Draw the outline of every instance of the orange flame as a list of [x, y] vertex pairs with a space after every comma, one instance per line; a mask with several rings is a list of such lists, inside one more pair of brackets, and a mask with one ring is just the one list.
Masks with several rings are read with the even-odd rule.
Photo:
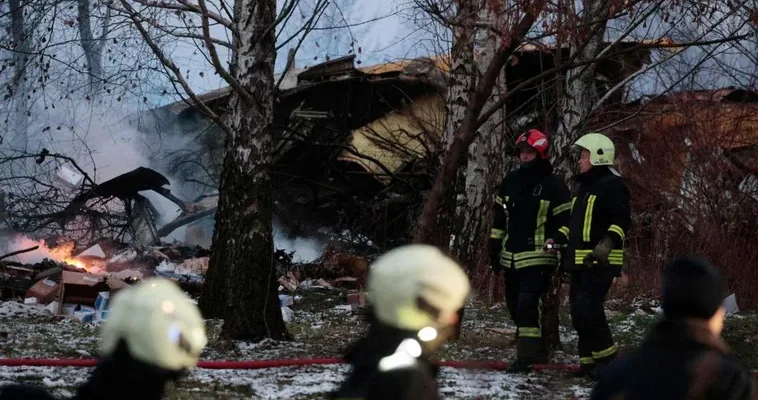
[[103, 272], [101, 266], [91, 265], [84, 261], [73, 257], [74, 243], [70, 242], [62, 244], [54, 248], [49, 248], [43, 240], [38, 241], [34, 241], [24, 236], [19, 236], [13, 239], [13, 247], [20, 249], [39, 245], [39, 249], [32, 252], [22, 254], [18, 256], [21, 262], [26, 263], [40, 262], [42, 258], [48, 258], [56, 261], [65, 263], [78, 268], [83, 269], [90, 273], [99, 273]]

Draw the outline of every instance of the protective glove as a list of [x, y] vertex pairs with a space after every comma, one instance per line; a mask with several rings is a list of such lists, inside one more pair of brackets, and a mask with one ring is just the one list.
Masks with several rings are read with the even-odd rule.
[[545, 241], [545, 245], [543, 247], [543, 252], [551, 254], [556, 254], [558, 250], [559, 249], [555, 248], [556, 243], [555, 243], [554, 239], [550, 238]]
[[604, 237], [596, 246], [591, 253], [584, 257], [583, 262], [585, 266], [592, 268], [594, 259], [600, 264], [606, 266], [610, 264], [608, 258], [610, 253], [613, 248], [614, 244], [613, 240], [609, 237]]

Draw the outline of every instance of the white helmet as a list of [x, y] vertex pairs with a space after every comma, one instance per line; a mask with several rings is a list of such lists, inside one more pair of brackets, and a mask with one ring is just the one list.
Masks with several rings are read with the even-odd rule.
[[[469, 280], [466, 274], [458, 264], [435, 247], [426, 245], [406, 245], [389, 251], [373, 263], [370, 270], [367, 284], [368, 288], [367, 299], [372, 306], [378, 320], [393, 327], [410, 330], [421, 330], [427, 327], [439, 327], [448, 325], [451, 319], [464, 304], [470, 290]], [[439, 312], [437, 316], [419, 306], [419, 298]]]
[[151, 365], [174, 371], [191, 368], [195, 366], [207, 340], [203, 319], [198, 309], [186, 294], [180, 290], [176, 284], [166, 279], [153, 278], [115, 293], [110, 309], [109, 317], [102, 326], [100, 351], [103, 356], [113, 353], [121, 340], [125, 341], [131, 357]]

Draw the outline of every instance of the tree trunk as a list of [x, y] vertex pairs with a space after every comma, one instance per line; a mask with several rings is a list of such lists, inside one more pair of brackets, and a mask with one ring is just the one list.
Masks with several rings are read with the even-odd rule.
[[[559, 125], [553, 138], [554, 159], [558, 172], [567, 176], [574, 170], [575, 165], [570, 156], [570, 147], [573, 143], [583, 132], [589, 120], [589, 114], [597, 100], [597, 92], [595, 84], [596, 70], [596, 63], [591, 63], [567, 71], [559, 115]], [[583, 22], [598, 21], [583, 29], [575, 36], [584, 40], [575, 39], [571, 45], [571, 55], [573, 63], [586, 63], [596, 58], [598, 53], [602, 50], [604, 35], [607, 23], [606, 15], [609, 11], [609, 0], [585, 0]]]
[[232, 61], [232, 76], [254, 97], [251, 105], [235, 91], [229, 101], [231, 134], [226, 138], [224, 162], [220, 180], [219, 205], [216, 214], [214, 235], [206, 288], [201, 299], [201, 307], [208, 316], [223, 316], [224, 322], [221, 336], [226, 339], [242, 340], [283, 339], [289, 338], [278, 303], [278, 287], [273, 260], [272, 219], [272, 183], [270, 173], [272, 157], [272, 137], [269, 127], [273, 119], [275, 43], [275, 30], [269, 28], [276, 18], [276, 0], [237, 0], [234, 5], [236, 26], [239, 34], [236, 53]]
[[89, 88], [90, 94], [94, 95], [100, 92], [100, 86], [104, 77], [102, 62], [102, 54], [105, 43], [105, 38], [108, 32], [111, 13], [111, 8], [107, 7], [102, 29], [102, 36], [96, 39], [93, 34], [91, 26], [91, 16], [90, 11], [91, 5], [90, 0], [77, 0], [78, 8], [78, 26], [80, 37], [80, 43], [85, 55], [89, 77]]
[[30, 39], [26, 31], [24, 11], [20, 0], [9, 0], [10, 13], [11, 19], [11, 32], [13, 43], [13, 53], [12, 58], [14, 66], [14, 71], [12, 80], [11, 89], [15, 95], [13, 100], [16, 106], [11, 112], [10, 120], [11, 124], [10, 130], [14, 133], [12, 141], [8, 145], [13, 148], [18, 150], [25, 151], [28, 145], [27, 128], [27, 116], [29, 105], [27, 98], [27, 72], [26, 74], [27, 61], [30, 56]]
[[[566, 178], [573, 174], [575, 163], [570, 156], [570, 147], [586, 127], [592, 109], [597, 99], [595, 83], [596, 64], [590, 64], [568, 70], [566, 75], [565, 86], [558, 115], [560, 116], [558, 128], [553, 136], [553, 158], [557, 173], [561, 174]], [[608, 12], [608, 0], [584, 0], [584, 21], [599, 21], [589, 25], [575, 36], [583, 40], [575, 39], [571, 45], [572, 63], [584, 63], [595, 59], [601, 48], [607, 20], [604, 15]], [[562, 285], [562, 278], [557, 273], [553, 278], [543, 303], [542, 326], [543, 342], [548, 350], [560, 349], [559, 322], [560, 292]]]
[[520, 44], [544, 6], [544, 2], [538, 2], [529, 9], [524, 11], [524, 16], [512, 33], [508, 45], [498, 48], [474, 90], [469, 93], [469, 102], [464, 116], [455, 132], [447, 150], [443, 156], [443, 161], [427, 197], [414, 238], [415, 243], [437, 244], [442, 241], [439, 235], [440, 229], [451, 225], [440, 225], [440, 219], [455, 214], [454, 203], [445, 200], [450, 198], [449, 194], [454, 185], [460, 168], [464, 163], [469, 147], [475, 138], [480, 124], [479, 117], [508, 58]]
[[[455, 239], [453, 243], [453, 254], [473, 272], [482, 272], [482, 268], [486, 269], [489, 263], [488, 243], [492, 217], [492, 206], [499, 181], [502, 177], [506, 159], [508, 132], [505, 120], [505, 109], [503, 108], [482, 125], [478, 134], [469, 148], [465, 167], [462, 174], [464, 184], [457, 203], [455, 227]], [[488, 30], [479, 34], [481, 50], [477, 66], [481, 74], [485, 74], [487, 66], [492, 62], [495, 53], [502, 44], [502, 40], [493, 31]], [[503, 68], [494, 85], [492, 96], [487, 101], [488, 106], [496, 103], [505, 92], [505, 76]], [[481, 21], [492, 26], [503, 26], [496, 13], [491, 13], [485, 9], [482, 13]]]
[[[475, 13], [474, 2], [465, 2], [457, 4], [457, 24], [453, 28], [453, 46], [451, 50], [451, 64], [446, 107], [445, 134], [439, 161], [440, 168], [444, 162], [444, 156], [450, 149], [457, 131], [462, 125], [469, 103], [470, 93], [475, 89], [476, 77], [474, 59]], [[456, 227], [456, 214], [458, 197], [465, 193], [465, 170], [460, 170], [456, 179], [445, 190], [443, 212], [437, 215], [436, 225], [438, 229], [435, 236], [430, 242], [438, 247], [450, 249], [455, 257], [465, 266], [470, 265], [461, 259], [455, 245], [460, 239], [461, 232]], [[462, 309], [452, 339], [457, 341], [460, 337], [464, 313]], [[451, 244], [451, 235], [453, 239]]]

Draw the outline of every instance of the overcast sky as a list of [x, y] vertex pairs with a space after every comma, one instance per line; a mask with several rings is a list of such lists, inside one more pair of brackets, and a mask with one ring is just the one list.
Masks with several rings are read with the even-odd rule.
[[[427, 27], [414, 23], [408, 16], [410, 12], [407, 0], [333, 0], [320, 19], [319, 29], [310, 33], [300, 47], [296, 56], [296, 67], [301, 68], [346, 55], [352, 50], [357, 54], [356, 60], [362, 66], [377, 64], [403, 58], [412, 58], [429, 55], [440, 51], [439, 40], [434, 40], [434, 35], [429, 32]], [[218, 88], [226, 85], [213, 71], [212, 67], [194, 45], [186, 42], [171, 46], [171, 55], [181, 69], [190, 69], [189, 81], [194, 90], [201, 92]], [[278, 45], [297, 30], [311, 14], [314, 0], [302, 0], [301, 4], [287, 23], [280, 29]], [[277, 53], [276, 72], [281, 72], [286, 64], [288, 49], [296, 46], [297, 39], [286, 44]], [[151, 103], [165, 104], [174, 101], [173, 97], [159, 96], [150, 96]], [[227, 34], [223, 29], [217, 28], [211, 32], [214, 37], [226, 38]], [[228, 52], [223, 48], [219, 47], [220, 56], [228, 59]], [[278, 0], [280, 10], [285, 0]]]

